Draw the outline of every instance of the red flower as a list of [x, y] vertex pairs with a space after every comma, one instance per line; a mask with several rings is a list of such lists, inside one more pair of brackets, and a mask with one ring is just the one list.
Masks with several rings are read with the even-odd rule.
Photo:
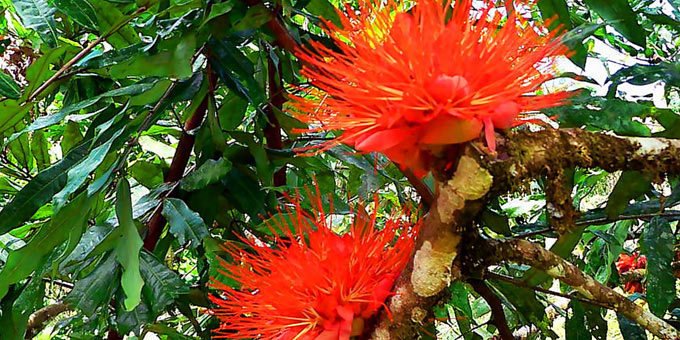
[[[284, 239], [271, 239], [275, 246], [269, 247], [259, 240], [242, 239], [253, 251], [245, 251], [230, 243], [224, 245], [227, 251], [236, 262], [230, 263], [222, 260], [223, 274], [241, 284], [238, 289], [213, 280], [212, 287], [221, 291], [221, 297], [210, 298], [218, 307], [211, 311], [221, 320], [221, 326], [216, 332], [216, 338], [241, 339], [246, 338], [283, 339], [348, 339], [352, 336], [361, 334], [364, 321], [376, 314], [390, 295], [393, 284], [410, 257], [414, 242], [413, 236], [417, 228], [402, 219], [388, 219], [381, 231], [376, 231], [376, 215], [355, 218], [348, 232], [341, 235], [332, 231], [323, 212], [310, 216], [300, 213], [300, 206], [297, 202], [295, 212], [290, 212], [293, 231], [289, 231]], [[284, 221], [273, 223], [272, 230], [289, 230], [289, 225]]]
[[513, 12], [507, 17], [494, 7], [492, 1], [483, 0], [484, 9], [472, 10], [472, 0], [456, 1], [449, 20], [446, 12], [452, 7], [435, 0], [420, 0], [409, 12], [399, 0], [387, 0], [386, 4], [379, 1], [361, 1], [360, 15], [348, 8], [348, 13], [340, 13], [341, 27], [326, 22], [326, 32], [338, 48], [332, 49], [313, 41], [310, 48], [304, 48], [296, 54], [305, 64], [303, 73], [315, 87], [302, 96], [291, 96], [292, 111], [301, 120], [312, 125], [305, 132], [340, 130], [344, 133], [335, 140], [320, 146], [321, 150], [343, 142], [363, 152], [381, 152], [403, 166], [422, 172], [427, 170], [427, 159], [442, 146], [466, 142], [479, 137], [483, 129], [490, 150], [495, 150], [494, 129], [506, 129], [523, 123], [522, 114], [558, 105], [568, 96], [565, 92], [540, 95], [541, 84], [553, 77], [552, 58], [568, 51], [553, 35]]
[[[635, 252], [631, 255], [621, 254], [615, 265], [617, 269], [619, 274], [623, 274], [632, 270], [646, 268], [647, 261], [645, 256], [641, 255], [637, 252]], [[624, 291], [631, 293], [642, 293], [644, 289], [639, 279], [634, 281], [630, 281], [625, 283], [624, 287]]]
[[645, 255], [639, 255], [639, 252], [635, 252], [630, 255], [624, 253], [620, 254], [619, 258], [615, 264], [619, 274], [621, 274], [635, 269], [646, 268], [646, 263], [647, 263]]

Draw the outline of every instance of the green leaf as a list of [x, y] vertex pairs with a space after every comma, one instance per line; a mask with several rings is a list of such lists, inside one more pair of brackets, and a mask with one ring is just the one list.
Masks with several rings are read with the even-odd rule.
[[152, 55], [140, 55], [130, 58], [112, 66], [109, 71], [112, 78], [117, 79], [126, 78], [132, 76], [159, 77], [166, 77], [180, 79], [190, 78], [193, 75], [191, 61], [197, 47], [196, 37], [192, 34], [188, 34], [176, 43], [172, 45], [172, 49], [164, 50]]
[[630, 5], [629, 0], [585, 0], [586, 5], [598, 14], [627, 39], [632, 42], [643, 48], [646, 46], [646, 32], [642, 26], [637, 21], [636, 15]]
[[60, 190], [65, 185], [67, 177], [66, 172], [76, 163], [86, 155], [87, 151], [87, 145], [81, 145], [68, 154], [65, 158], [55, 164], [46, 170], [40, 173], [21, 189], [21, 191], [6, 205], [0, 211], [0, 234], [3, 234], [12, 229], [18, 226], [27, 220], [46, 203], [50, 201], [53, 195]]
[[265, 200], [265, 195], [256, 179], [245, 173], [241, 169], [233, 168], [227, 175], [223, 181], [225, 182], [229, 193], [227, 198], [235, 205], [238, 210], [249, 214], [252, 218], [256, 218], [262, 211]]
[[0, 317], [0, 328], [2, 331], [3, 339], [24, 339], [25, 334], [27, 327], [27, 323], [32, 313], [44, 305], [45, 284], [41, 278], [32, 278], [21, 290], [17, 295], [11, 294], [3, 299], [1, 304], [2, 314]]
[[65, 297], [64, 302], [83, 312], [86, 316], [90, 317], [94, 315], [100, 307], [107, 310], [111, 299], [118, 285], [120, 273], [120, 268], [113, 254], [110, 254], [101, 262], [96, 267], [92, 272], [85, 277], [76, 281], [74, 286], [70, 293]]
[[76, 122], [70, 121], [66, 123], [61, 143], [60, 143], [62, 154], [67, 154], [73, 147], [81, 142], [83, 138], [83, 136], [80, 130], [80, 125]]
[[132, 331], [139, 333], [140, 328], [144, 325], [153, 321], [153, 318], [149, 306], [143, 301], [131, 311], [126, 311], [122, 303], [117, 303], [117, 309], [116, 322], [118, 330], [121, 334], [126, 334]]
[[144, 282], [140, 272], [140, 252], [143, 242], [133, 220], [130, 188], [127, 179], [123, 178], [119, 180], [116, 196], [117, 200], [115, 209], [119, 224], [122, 234], [114, 250], [117, 259], [124, 269], [121, 278], [121, 284], [125, 294], [124, 305], [126, 311], [133, 311], [141, 302], [141, 293]]
[[565, 324], [565, 334], [566, 338], [570, 339], [581, 340], [590, 340], [593, 338], [588, 331], [584, 326], [586, 323], [585, 315], [585, 311], [581, 303], [577, 301], [573, 300], [570, 303], [572, 314], [567, 320]]
[[586, 326], [590, 333], [595, 339], [600, 340], [604, 340], [607, 338], [608, 330], [608, 323], [602, 316], [601, 308], [599, 307], [592, 306], [588, 304], [581, 304], [581, 305], [585, 312], [586, 320]]
[[341, 26], [340, 18], [339, 18], [337, 10], [330, 1], [326, 0], [312, 0], [304, 7], [308, 12], [318, 17], [331, 22], [336, 25]]
[[91, 0], [54, 0], [54, 4], [56, 8], [67, 15], [76, 22], [81, 25], [88, 28], [93, 29], [97, 29], [97, 14], [94, 6], [92, 5]]
[[605, 212], [609, 218], [613, 218], [619, 216], [626, 208], [631, 200], [637, 198], [651, 190], [652, 176], [638, 171], [624, 171], [621, 175], [608, 199], [607, 204], [605, 208]]
[[[15, 158], [20, 166], [24, 169], [30, 170], [33, 166], [33, 157], [31, 153], [29, 139], [28, 134], [24, 133], [14, 140], [8, 143], [8, 147], [11, 155]], [[23, 125], [23, 123], [20, 124]]]
[[141, 271], [145, 284], [143, 292], [149, 304], [154, 315], [158, 315], [180, 295], [189, 293], [189, 288], [183, 280], [177, 274], [162, 263], [151, 254], [144, 251], [141, 254]]
[[47, 0], [12, 0], [18, 15], [20, 16], [25, 27], [33, 29], [41, 36], [42, 40], [50, 46], [53, 47], [57, 45], [58, 37], [59, 33], [56, 27], [56, 23], [54, 18], [55, 8], [51, 7]]
[[180, 244], [184, 245], [190, 242], [193, 249], [201, 245], [205, 237], [210, 236], [207, 227], [199, 214], [189, 209], [187, 205], [180, 199], [169, 198], [164, 201], [162, 213], [168, 221], [170, 226], [170, 232], [177, 237]]
[[647, 336], [645, 330], [637, 324], [631, 321], [624, 316], [617, 313], [617, 318], [620, 330], [620, 334], [621, 334], [624, 340], [646, 340]]
[[[91, 1], [90, 3], [96, 12], [97, 18], [97, 25], [100, 34], [108, 33], [113, 28], [119, 25], [127, 19], [127, 17], [121, 13], [119, 9], [106, 1]], [[131, 26], [126, 25], [116, 31], [106, 39], [114, 48], [119, 49], [138, 43], [141, 41], [135, 30]]]
[[675, 296], [675, 285], [676, 279], [673, 273], [672, 262], [675, 256], [674, 249], [674, 236], [669, 222], [663, 218], [655, 217], [646, 225], [640, 239], [641, 251], [647, 258], [646, 283], [646, 295], [650, 310], [658, 316], [662, 317], [670, 305], [672, 301], [670, 297]]
[[230, 161], [224, 158], [216, 160], [211, 159], [202, 164], [199, 168], [192, 172], [181, 181], [181, 189], [187, 191], [199, 190], [219, 181], [231, 170], [232, 164]]
[[39, 131], [34, 132], [31, 139], [31, 150], [33, 157], [35, 160], [38, 171], [42, 171], [49, 167], [51, 163], [49, 152], [50, 144], [42, 130], [37, 130]]
[[25, 246], [14, 251], [11, 251], [7, 258], [5, 265], [0, 272], [0, 297], [5, 295], [10, 285], [19, 282], [27, 277], [47, 260], [47, 256], [51, 253], [68, 238], [72, 230], [82, 234], [86, 225], [89, 210], [91, 203], [86, 194], [81, 194], [52, 218], [51, 222], [43, 224], [38, 231], [28, 242]]
[[534, 291], [527, 288], [520, 287], [504, 282], [498, 281], [494, 281], [493, 284], [522, 315], [530, 322], [537, 326], [541, 331], [547, 335], [551, 335], [550, 324], [545, 313], [545, 306], [539, 302]]
[[70, 169], [67, 174], [67, 182], [60, 192], [53, 197], [53, 202], [57, 210], [66, 202], [67, 198], [85, 183], [92, 172], [102, 163], [109, 152], [113, 143], [123, 132], [123, 130], [117, 130], [107, 142], [91, 150], [86, 158], [77, 165]]
[[19, 99], [21, 95], [21, 90], [18, 84], [14, 80], [13, 78], [4, 72], [0, 71], [0, 95], [4, 96], [11, 99]]
[[129, 171], [132, 176], [135, 180], [149, 189], [154, 188], [163, 183], [164, 179], [163, 174], [163, 169], [162, 165], [148, 161], [138, 160], [133, 165], [129, 167]]
[[206, 19], [204, 20], [204, 24], [214, 19], [230, 12], [233, 8], [235, 4], [235, 0], [229, 0], [214, 4], [213, 5], [210, 10], [210, 12]]

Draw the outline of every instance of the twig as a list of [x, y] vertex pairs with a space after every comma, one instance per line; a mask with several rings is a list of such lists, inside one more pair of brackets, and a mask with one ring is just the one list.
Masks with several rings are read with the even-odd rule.
[[473, 288], [487, 303], [490, 307], [492, 316], [489, 322], [497, 328], [501, 339], [508, 340], [515, 339], [509, 327], [505, 315], [501, 301], [482, 280], [475, 279], [471, 279], [467, 281]]
[[69, 70], [74, 65], [87, 55], [98, 45], [128, 23], [147, 10], [145, 6], [139, 8], [130, 16], [112, 27], [105, 33], [92, 42], [60, 68], [58, 71], [42, 84], [28, 97], [27, 102], [31, 102], [63, 74]]
[[562, 293], [536, 286], [532, 286], [521, 280], [512, 278], [507, 276], [491, 272], [488, 272], [483, 275], [493, 280], [504, 281], [512, 284], [518, 286], [533, 290], [539, 292], [564, 298], [578, 301], [600, 307], [607, 308], [609, 307], [597, 301], [567, 294]]
[[[164, 183], [173, 183], [179, 181], [183, 177], [191, 155], [195, 140], [195, 136], [191, 133], [200, 126], [207, 113], [210, 96], [209, 92], [204, 98], [196, 110], [185, 123], [183, 132], [179, 141], [168, 172], [164, 178]], [[162, 233], [163, 228], [166, 224], [166, 220], [162, 213], [162, 209], [157, 208], [154, 212], [147, 226], [148, 230], [147, 234], [144, 240], [144, 248], [149, 251], [153, 251]], [[214, 78], [209, 67], [206, 71], [209, 80], [210, 92], [214, 89]]]
[[401, 171], [415, 189], [417, 193], [421, 196], [422, 202], [426, 209], [430, 207], [433, 203], [435, 198], [433, 193], [428, 186], [409, 169], [405, 169]]

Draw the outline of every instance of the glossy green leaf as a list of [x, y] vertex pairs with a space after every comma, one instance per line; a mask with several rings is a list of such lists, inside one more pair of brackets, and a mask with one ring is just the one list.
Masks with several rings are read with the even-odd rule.
[[76, 282], [73, 288], [63, 301], [83, 312], [88, 317], [92, 316], [101, 308], [107, 310], [111, 299], [118, 285], [120, 274], [120, 268], [113, 254], [111, 254], [98, 264], [96, 268], [86, 276]]
[[9, 148], [10, 153], [16, 160], [19, 166], [24, 169], [29, 170], [33, 168], [33, 157], [31, 152], [29, 138], [28, 134], [24, 133], [14, 140], [8, 143], [7, 147]]
[[199, 215], [195, 212], [189, 209], [187, 205], [180, 199], [169, 198], [164, 201], [162, 213], [166, 218], [170, 226], [170, 232], [177, 237], [180, 244], [184, 245], [191, 241], [190, 246], [194, 249], [202, 244], [202, 240], [209, 235], [207, 227]]
[[141, 254], [141, 273], [145, 283], [143, 293], [149, 303], [153, 314], [158, 315], [180, 295], [188, 293], [189, 288], [186, 284], [180, 277], [152, 255], [144, 251]]
[[[91, 1], [90, 4], [94, 7], [97, 18], [97, 26], [101, 34], [107, 33], [113, 28], [127, 20], [127, 17], [116, 7], [106, 1]], [[107, 41], [114, 47], [118, 49], [126, 47], [140, 42], [140, 39], [134, 29], [130, 26], [126, 25], [116, 31], [107, 38]]]
[[572, 312], [571, 315], [567, 320], [565, 324], [565, 335], [568, 339], [583, 340], [591, 340], [592, 336], [584, 326], [586, 323], [585, 315], [585, 311], [583, 307], [580, 302], [573, 300], [569, 304], [571, 307]]
[[675, 257], [674, 247], [675, 241], [675, 237], [671, 229], [670, 223], [663, 218], [655, 217], [644, 227], [643, 233], [640, 239], [641, 253], [647, 257], [646, 284], [646, 290], [647, 300], [651, 311], [658, 316], [662, 317], [672, 302], [671, 296], [675, 296], [676, 279], [673, 273], [672, 263]]
[[46, 44], [53, 47], [57, 45], [59, 34], [54, 16], [56, 9], [46, 0], [13, 0], [12, 2], [25, 27], [35, 30]]
[[125, 294], [124, 305], [126, 311], [133, 311], [141, 302], [141, 293], [144, 283], [143, 279], [140, 273], [140, 252], [143, 242], [135, 224], [133, 218], [130, 188], [127, 179], [120, 179], [116, 193], [116, 214], [122, 233], [114, 250], [117, 260], [123, 268], [121, 279], [121, 285]]

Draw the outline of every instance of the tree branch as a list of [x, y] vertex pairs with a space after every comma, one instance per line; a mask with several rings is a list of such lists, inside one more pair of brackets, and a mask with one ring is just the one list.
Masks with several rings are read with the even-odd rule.
[[[186, 121], [168, 172], [164, 177], [164, 183], [171, 183], [179, 181], [183, 177], [192, 152], [195, 140], [194, 130], [200, 127], [207, 113], [210, 98], [210, 94], [207, 94], [195, 111]], [[166, 222], [165, 218], [162, 214], [162, 209], [156, 209], [153, 214], [148, 223], [148, 231], [144, 241], [144, 248], [149, 251], [153, 251], [161, 235]], [[214, 79], [209, 68], [206, 72], [208, 77], [210, 92], [214, 89]]]
[[488, 240], [495, 251], [496, 260], [506, 260], [532, 266], [542, 270], [551, 276], [567, 284], [586, 297], [600, 303], [634, 321], [661, 339], [680, 339], [680, 334], [677, 330], [660, 318], [610, 288], [603, 285], [588, 275], [582, 272], [579, 268], [537, 244], [521, 239], [502, 241]]
[[62, 302], [57, 302], [57, 303], [46, 306], [38, 310], [31, 314], [28, 321], [25, 335], [25, 339], [31, 339], [43, 330], [47, 322], [64, 312], [70, 310], [70, 306]]
[[492, 316], [490, 322], [492, 324], [497, 328], [501, 339], [508, 340], [515, 339], [509, 327], [505, 315], [501, 301], [482, 280], [475, 279], [471, 279], [467, 281], [473, 288], [487, 303], [490, 307]]

